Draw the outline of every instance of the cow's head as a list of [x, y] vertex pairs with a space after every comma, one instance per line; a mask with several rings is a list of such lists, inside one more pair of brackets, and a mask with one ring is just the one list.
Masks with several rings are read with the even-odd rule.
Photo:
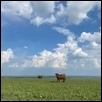
[[54, 74], [57, 76], [60, 74], [56, 73]]

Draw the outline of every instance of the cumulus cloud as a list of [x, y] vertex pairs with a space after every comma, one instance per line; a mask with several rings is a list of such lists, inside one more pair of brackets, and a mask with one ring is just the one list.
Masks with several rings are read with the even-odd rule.
[[[44, 23], [48, 23], [52, 24], [56, 22], [57, 23], [61, 23], [62, 26], [64, 22], [64, 25], [72, 24], [72, 23], [77, 25], [81, 23], [84, 19], [88, 19], [89, 18], [87, 14], [95, 7], [98, 7], [100, 11], [101, 3], [101, 1], [69, 1], [68, 0], [67, 5], [65, 8], [63, 4], [59, 2], [58, 4], [55, 3], [59, 1], [2, 1], [1, 4], [1, 13], [5, 15], [6, 17], [9, 16], [16, 18], [18, 17], [22, 17], [30, 20], [30, 23], [35, 25], [39, 26]], [[64, 19], [61, 18], [64, 17]], [[81, 6], [78, 6], [79, 5]]]
[[55, 5], [55, 1], [35, 1], [31, 3], [35, 4], [33, 5], [34, 11], [35, 16], [45, 16], [49, 14], [49, 13], [53, 13], [55, 10], [54, 11]]
[[85, 49], [94, 50], [100, 50], [101, 48], [101, 44], [97, 43], [94, 41], [93, 42], [89, 42], [91, 43], [86, 45], [87, 46], [83, 46], [87, 48]]
[[101, 29], [100, 32], [94, 32], [93, 34], [89, 32], [88, 33], [86, 32], [82, 32], [81, 36], [78, 38], [79, 43], [80, 42], [84, 42], [87, 41], [94, 42], [94, 41], [98, 43], [101, 43]]
[[30, 23], [35, 25], [39, 26], [44, 23], [50, 23], [51, 24], [56, 22], [56, 19], [52, 14], [51, 17], [45, 19], [42, 17], [38, 16], [33, 19], [31, 19]]
[[[90, 33], [90, 32], [87, 33], [86, 32], [83, 32], [81, 33], [80, 37], [77, 38], [77, 40], [79, 44], [81, 42], [83, 44], [83, 48], [86, 48], [86, 50], [93, 50], [94, 51], [95, 50], [96, 51], [96, 50], [101, 50], [101, 27], [99, 29], [100, 29], [100, 31], [99, 32], [93, 32], [93, 33]], [[86, 43], [86, 44], [83, 42], [88, 41], [88, 43]], [[84, 44], [85, 44], [85, 45]]]
[[[78, 46], [79, 42], [79, 38], [83, 37], [82, 36], [81, 34], [80, 37], [78, 37], [77, 39], [74, 34], [69, 34], [67, 38], [67, 41], [63, 44], [58, 44], [59, 47], [55, 49], [58, 51], [60, 51], [66, 53], [69, 58], [68, 63], [70, 59], [71, 61], [71, 58], [74, 58], [75, 60], [71, 62], [73, 62], [77, 64], [83, 66], [81, 67], [85, 67], [85, 64], [83, 65], [82, 63], [84, 62], [85, 63], [87, 64], [88, 63], [92, 61], [95, 63], [95, 66], [92, 67], [97, 67], [95, 68], [99, 67], [99, 63], [101, 54], [101, 46], [100, 41], [101, 43], [101, 36], [100, 38], [101, 31], [98, 32], [94, 32], [92, 35], [90, 32], [88, 33], [90, 36], [89, 38], [84, 36], [83, 39], [87, 39], [91, 42], [84, 44], [86, 43], [82, 43], [82, 47], [80, 47]], [[77, 62], [77, 58], [81, 60], [78, 61]], [[95, 58], [97, 58], [97, 60], [92, 60]], [[76, 38], [76, 40], [74, 39]], [[81, 61], [82, 60], [83, 62], [82, 62]], [[101, 30], [101, 27], [100, 28]]]
[[45, 24], [46, 22], [51, 23], [51, 24], [56, 22], [56, 19], [52, 13], [51, 17], [48, 18], [44, 20]]
[[30, 19], [31, 15], [33, 11], [32, 7], [30, 5], [32, 4], [28, 1], [2, 1], [1, 4], [1, 12], [7, 15], [18, 16], [24, 17], [25, 18]]
[[54, 11], [56, 1], [39, 1], [41, 2], [37, 1], [2, 1], [1, 6], [1, 11], [3, 15], [4, 13], [7, 17], [8, 13], [10, 16], [14, 16], [14, 17], [16, 16], [25, 18], [30, 20], [31, 23], [38, 26], [44, 23], [51, 23], [51, 24], [55, 22], [56, 20], [55, 16], [52, 14]]
[[88, 62], [92, 63], [90, 62], [94, 63], [93, 66], [95, 68], [100, 68], [101, 66], [100, 61], [101, 63], [101, 31], [97, 32], [94, 32], [93, 34], [89, 32], [88, 33], [84, 33], [86, 35], [84, 36], [83, 36], [83, 32], [77, 40], [78, 42], [82, 42], [89, 41], [89, 42], [85, 44], [86, 43], [82, 43], [82, 47], [87, 54], [88, 52], [88, 56], [89, 55], [85, 61], [88, 63]]
[[30, 23], [34, 23], [33, 24], [38, 26], [42, 24], [44, 19], [45, 18], [37, 16], [33, 19], [31, 19]]
[[7, 51], [1, 51], [1, 64], [2, 64], [6, 63], [10, 61], [10, 58], [11, 60], [14, 56], [12, 49], [8, 48]]
[[[67, 19], [69, 20], [65, 20], [69, 23], [72, 24], [72, 23], [76, 25], [80, 24], [83, 20], [88, 19], [89, 19], [88, 14], [93, 8], [94, 10], [94, 7], [98, 7], [100, 10], [101, 5], [101, 1], [67, 1], [67, 6], [65, 7], [61, 4], [58, 5], [59, 11], [57, 11], [57, 15], [58, 17], [62, 17], [64, 15], [66, 18]], [[79, 5], [81, 6], [78, 6]]]
[[[77, 41], [75, 41], [75, 35], [72, 33], [70, 33], [69, 35], [69, 32], [71, 32], [67, 29], [59, 28], [61, 29], [61, 33], [63, 33], [63, 31], [68, 31], [68, 37], [66, 42], [62, 44], [59, 43], [58, 45], [57, 43], [58, 47], [53, 49], [53, 52], [45, 50], [43, 50], [43, 51], [38, 54], [40, 55], [35, 55], [29, 60], [24, 61], [24, 63], [20, 65], [19, 66], [23, 68], [32, 67], [38, 68], [45, 67], [56, 68], [60, 69], [67, 68], [68, 66], [68, 58], [70, 54], [72, 56], [70, 57], [83, 58], [84, 58], [88, 56], [88, 54], [82, 50], [83, 49], [79, 47], [77, 43]], [[15, 64], [10, 66], [14, 67], [12, 66], [17, 66], [17, 64]], [[58, 31], [59, 33], [59, 30]]]
[[[57, 52], [53, 53], [49, 51], [44, 50], [44, 51], [41, 52], [39, 57], [35, 56], [33, 58], [33, 63], [34, 61], [33, 65], [35, 65], [36, 61], [40, 62], [39, 63], [37, 66], [41, 65], [39, 66], [45, 66], [46, 63], [46, 66], [54, 68], [65, 68], [66, 66], [66, 57], [64, 53]], [[39, 60], [37, 60], [37, 59], [38, 59]]]
[[9, 67], [13, 67], [18, 68], [18, 66], [21, 68], [35, 67], [36, 68], [41, 67], [39, 68], [44, 67], [46, 67], [44, 66], [51, 68], [57, 68], [61, 69], [66, 68], [67, 64], [66, 62], [67, 60], [66, 55], [63, 53], [57, 52], [53, 53], [49, 51], [45, 50], [39, 53], [41, 54], [39, 56], [35, 55], [33, 56], [31, 60], [26, 60], [23, 64], [19, 64], [19, 66], [17, 63], [9, 65]]
[[[67, 13], [69, 18], [69, 22], [76, 24], [78, 24], [82, 22], [83, 20], [88, 18], [87, 13], [92, 10], [95, 6], [99, 6], [97, 7], [101, 6], [98, 4], [101, 4], [101, 2], [93, 1], [76, 1], [78, 2], [74, 1], [68, 1], [67, 4], [66, 13]], [[81, 6], [78, 6], [79, 5]]]
[[61, 2], [57, 7], [58, 11], [57, 11], [56, 15], [60, 17], [60, 16], [64, 16], [65, 14], [64, 15], [65, 11], [65, 8]]
[[85, 57], [89, 55], [85, 52], [81, 50], [83, 49], [79, 48], [78, 48], [73, 52], [73, 56], [74, 54], [77, 58], [77, 56], [80, 57]]
[[[82, 50], [83, 49], [79, 47], [77, 43], [77, 41], [75, 41], [75, 35], [67, 29], [59, 28], [55, 28], [56, 32], [57, 31], [66, 35], [70, 35], [67, 37], [67, 42], [66, 42], [63, 44], [58, 44], [59, 47], [54, 49], [62, 52], [66, 52], [67, 54], [70, 53], [75, 57], [84, 57], [88, 56], [88, 54]], [[56, 29], [57, 29], [58, 30], [56, 30]]]
[[[79, 46], [79, 39], [80, 37], [81, 39], [81, 34], [78, 38], [76, 37], [75, 36], [73, 32], [72, 32], [68, 29], [63, 28], [59, 27], [54, 27], [56, 28], [52, 28], [56, 31], [60, 33], [62, 33], [66, 35], [67, 35], [67, 41], [64, 43], [58, 43], [56, 48], [54, 48], [52, 52], [47, 50], [44, 50], [39, 53], [39, 55], [35, 55], [26, 59], [27, 60], [23, 60], [23, 63], [18, 63], [10, 64], [9, 67], [18, 68], [31, 68], [29, 67], [36, 68], [42, 68], [46, 67], [49, 68], [62, 69], [72, 67], [70, 68], [77, 66], [77, 68], [85, 67], [89, 67], [90, 65], [94, 67], [94, 68], [98, 68], [100, 67], [101, 57], [100, 59], [101, 53], [101, 44], [93, 40], [88, 43], [87, 42], [84, 46], [84, 43], [82, 43], [82, 47]], [[93, 34], [99, 34], [99, 32], [94, 32]], [[74, 63], [72, 66], [71, 63]], [[91, 34], [90, 31], [89, 34]], [[90, 35], [92, 36], [94, 35]], [[93, 63], [95, 64], [92, 64]]]

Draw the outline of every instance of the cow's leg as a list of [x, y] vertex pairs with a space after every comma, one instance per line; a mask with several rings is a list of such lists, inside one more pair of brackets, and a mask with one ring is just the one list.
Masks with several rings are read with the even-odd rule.
[[60, 82], [60, 80], [57, 81]]
[[60, 82], [59, 78], [57, 81], [58, 82]]
[[63, 82], [65, 82], [65, 79], [63, 79]]

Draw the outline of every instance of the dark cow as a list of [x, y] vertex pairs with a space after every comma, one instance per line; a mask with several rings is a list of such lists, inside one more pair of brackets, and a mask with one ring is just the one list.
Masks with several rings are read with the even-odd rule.
[[66, 79], [66, 75], [65, 74], [61, 74], [55, 73], [57, 80], [58, 81], [60, 82], [60, 80], [63, 80], [64, 83]]
[[44, 77], [40, 75], [39, 74], [38, 79], [42, 79]]

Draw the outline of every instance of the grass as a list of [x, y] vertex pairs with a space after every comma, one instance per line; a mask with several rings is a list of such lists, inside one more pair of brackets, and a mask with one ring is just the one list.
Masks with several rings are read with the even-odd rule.
[[51, 101], [55, 100], [54, 101], [64, 100], [62, 101], [100, 101], [101, 99], [101, 80], [99, 79], [94, 79], [96, 80], [90, 79], [79, 79], [81, 80], [75, 79], [67, 79], [65, 83], [61, 82], [60, 83], [55, 80], [57, 79], [51, 78], [40, 79], [34, 78], [1, 78], [1, 100], [4, 101], [13, 101], [11, 100], [18, 101], [24, 101], [22, 100], [29, 101], [44, 101], [46, 100]]

